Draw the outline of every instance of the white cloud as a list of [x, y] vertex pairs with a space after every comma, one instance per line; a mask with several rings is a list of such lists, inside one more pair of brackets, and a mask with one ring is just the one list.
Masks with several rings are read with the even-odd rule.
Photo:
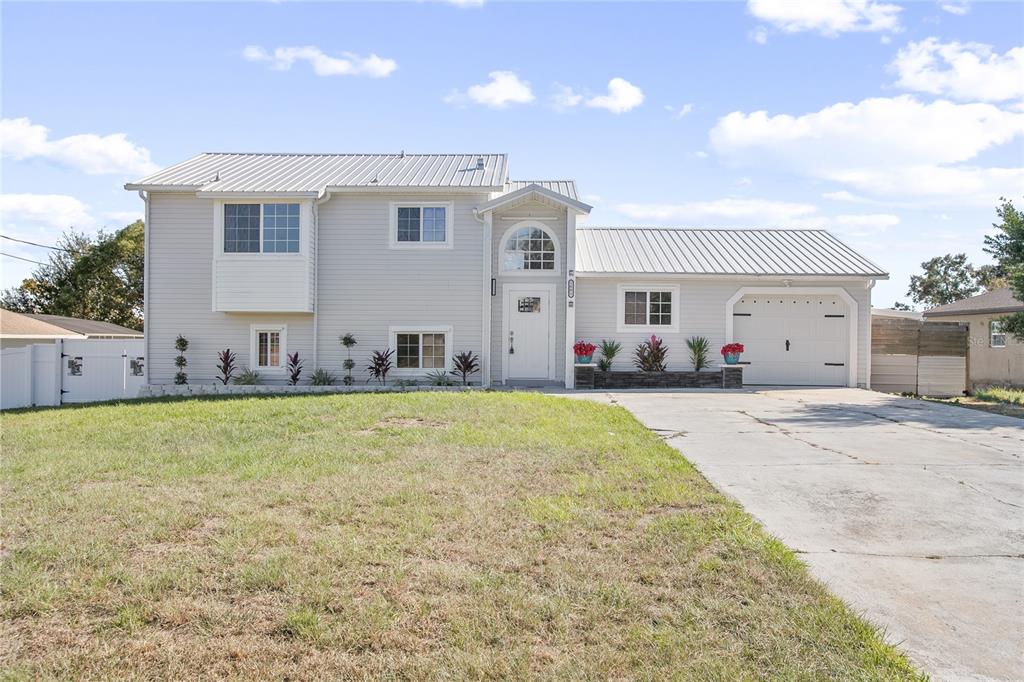
[[709, 135], [712, 147], [728, 162], [740, 166], [764, 165], [815, 178], [840, 182], [862, 192], [896, 197], [925, 196], [946, 200], [966, 199], [988, 204], [1002, 192], [1021, 193], [1024, 170], [1017, 168], [988, 168], [960, 165], [987, 150], [1011, 142], [1024, 134], [1024, 115], [982, 103], [958, 104], [942, 100], [925, 104], [907, 95], [894, 98], [875, 98], [856, 103], [840, 103], [803, 115], [734, 112], [720, 119]]
[[118, 228], [144, 218], [142, 211], [109, 211], [104, 213], [104, 217], [115, 224]]
[[1024, 98], [1024, 46], [1012, 48], [1002, 55], [994, 52], [991, 46], [977, 43], [940, 43], [935, 37], [918, 42], [912, 42], [899, 51], [889, 68], [899, 76], [896, 85], [905, 89], [966, 100], [992, 102]]
[[496, 109], [504, 108], [511, 104], [525, 104], [533, 102], [535, 98], [529, 83], [520, 79], [516, 73], [512, 71], [499, 70], [488, 73], [490, 79], [487, 83], [470, 86], [464, 93], [456, 90], [445, 97], [444, 101], [454, 104], [461, 104], [468, 100]]
[[762, 26], [759, 26], [748, 33], [748, 38], [752, 41], [760, 45], [764, 45], [767, 44], [768, 38], [768, 32], [766, 28]]
[[944, 11], [959, 16], [966, 15], [970, 10], [970, 0], [947, 0], [945, 1], [940, 1], [940, 8]]
[[159, 168], [151, 160], [149, 150], [128, 140], [124, 133], [117, 133], [104, 136], [93, 134], [79, 134], [57, 139], [50, 139], [48, 129], [42, 125], [33, 124], [29, 118], [0, 119], [0, 152], [5, 156], [16, 160], [41, 159], [55, 162], [92, 175], [107, 174], [136, 175], [148, 175]]
[[899, 224], [901, 219], [897, 216], [890, 214], [841, 214], [826, 221], [829, 227], [846, 236], [857, 238], [880, 234]]
[[660, 224], [678, 224], [704, 226], [730, 227], [760, 225], [769, 226], [805, 226], [810, 217], [817, 213], [817, 208], [810, 204], [759, 199], [726, 198], [708, 201], [673, 203], [621, 203], [612, 207], [616, 212], [636, 221]]
[[556, 110], [561, 111], [578, 106], [584, 98], [583, 95], [575, 91], [572, 87], [555, 83], [555, 91], [551, 98], [552, 105]]
[[677, 108], [671, 105], [665, 105], [664, 109], [668, 112], [672, 113], [674, 119], [681, 119], [693, 111], [694, 105], [691, 103], [687, 103]]
[[844, 190], [839, 191], [826, 192], [821, 195], [825, 199], [837, 201], [854, 202], [860, 199], [848, 191]]
[[80, 229], [91, 228], [95, 223], [89, 212], [89, 207], [77, 199], [68, 195], [20, 194], [1, 194], [0, 199], [0, 222], [5, 228], [25, 233], [27, 228], [54, 228], [61, 231], [73, 227]]
[[[832, 38], [844, 32], [892, 32], [900, 30], [899, 14], [902, 10], [898, 5], [870, 0], [748, 0], [748, 10], [754, 17], [767, 22], [787, 33], [813, 31]], [[754, 36], [756, 42], [763, 43]]]
[[594, 108], [602, 108], [616, 114], [627, 112], [641, 105], [644, 100], [644, 93], [640, 88], [622, 78], [616, 77], [610, 80], [608, 84], [608, 94], [593, 97], [585, 101], [586, 106]]
[[364, 76], [374, 78], [382, 78], [390, 76], [398, 67], [394, 60], [379, 57], [375, 54], [364, 57], [344, 51], [340, 57], [331, 57], [315, 46], [277, 47], [270, 53], [261, 46], [249, 45], [242, 52], [243, 59], [253, 62], [267, 62], [275, 70], [289, 70], [298, 61], [307, 61], [317, 76]]
[[700, 150], [697, 151], [692, 154], [696, 158], [701, 159], [705, 159], [709, 157], [709, 155], [706, 151]]

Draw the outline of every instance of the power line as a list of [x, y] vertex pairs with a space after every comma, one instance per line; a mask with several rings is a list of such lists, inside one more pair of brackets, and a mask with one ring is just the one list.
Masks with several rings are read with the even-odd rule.
[[0, 251], [0, 255], [32, 263], [39, 265], [46, 265], [46, 263], [30, 259], [15, 255]]
[[70, 249], [38, 243], [5, 235], [0, 235], [0, 238], [16, 242], [18, 242], [34, 246], [59, 251], [61, 251], [73, 254], [78, 254], [79, 252]]

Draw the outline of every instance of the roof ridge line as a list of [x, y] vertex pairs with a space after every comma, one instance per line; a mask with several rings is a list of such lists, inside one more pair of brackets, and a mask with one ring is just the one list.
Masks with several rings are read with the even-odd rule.
[[385, 152], [357, 152], [353, 153], [343, 152], [241, 152], [219, 151], [203, 151], [201, 155], [263, 156], [393, 156], [397, 157], [426, 156], [509, 156], [507, 152], [443, 152], [421, 153]]

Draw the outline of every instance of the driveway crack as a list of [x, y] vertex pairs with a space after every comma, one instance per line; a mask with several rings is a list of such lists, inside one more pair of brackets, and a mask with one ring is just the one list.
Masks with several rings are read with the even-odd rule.
[[867, 460], [837, 449], [831, 448], [800, 437], [796, 434], [777, 424], [749, 413], [743, 410], [738, 410], [737, 412], [761, 424], [776, 430], [779, 433], [791, 439], [808, 445], [816, 449], [839, 455], [853, 460], [860, 464], [878, 465], [878, 462]]
[[940, 477], [954, 482], [964, 486], [999, 503], [1019, 509], [1024, 508], [1024, 506], [1003, 499], [994, 494], [989, 491], [979, 487], [962, 479], [930, 469], [925, 465], [923, 468], [933, 474]]
[[1024, 554], [985, 553], [973, 554], [910, 554], [838, 550], [834, 549], [826, 550], [811, 550], [793, 549], [794, 553], [800, 555], [819, 555], [838, 554], [842, 555], [890, 558], [924, 559], [929, 560], [990, 558], [1024, 559]]

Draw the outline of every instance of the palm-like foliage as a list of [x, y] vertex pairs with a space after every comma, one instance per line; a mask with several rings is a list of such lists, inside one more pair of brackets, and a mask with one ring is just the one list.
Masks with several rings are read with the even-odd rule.
[[466, 351], [455, 354], [452, 359], [453, 363], [452, 374], [460, 376], [464, 385], [468, 385], [468, 376], [477, 372], [480, 368], [479, 357], [470, 351]]
[[706, 337], [697, 336], [688, 338], [686, 343], [690, 353], [690, 359], [695, 371], [699, 371], [709, 366], [710, 342]]

